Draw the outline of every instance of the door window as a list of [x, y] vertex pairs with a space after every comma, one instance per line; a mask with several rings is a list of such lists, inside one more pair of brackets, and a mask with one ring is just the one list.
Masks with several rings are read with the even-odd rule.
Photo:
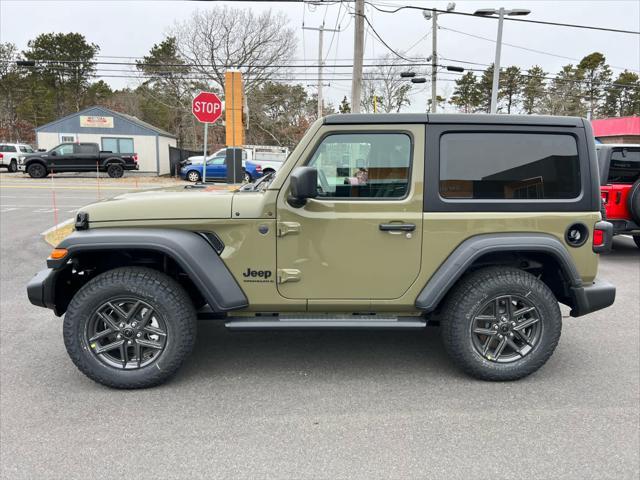
[[72, 155], [73, 153], [73, 144], [63, 144], [54, 149], [57, 155], [61, 156], [68, 155]]
[[412, 151], [411, 139], [409, 135], [402, 133], [384, 133], [356, 133], [332, 134], [325, 137], [307, 164], [318, 169], [318, 196], [326, 198], [405, 198], [408, 190]]

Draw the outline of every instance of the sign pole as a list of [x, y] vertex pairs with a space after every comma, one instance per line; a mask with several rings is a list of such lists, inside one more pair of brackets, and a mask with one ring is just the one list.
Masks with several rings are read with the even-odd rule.
[[202, 180], [203, 184], [206, 184], [206, 179], [207, 157], [207, 142], [208, 128], [208, 124], [206, 121], [204, 124], [204, 144], [203, 161]]

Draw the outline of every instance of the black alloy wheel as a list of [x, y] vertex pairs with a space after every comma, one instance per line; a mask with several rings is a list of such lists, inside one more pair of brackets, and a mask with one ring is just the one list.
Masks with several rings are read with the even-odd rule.
[[31, 178], [42, 178], [46, 177], [47, 173], [45, 166], [40, 163], [34, 163], [30, 165], [29, 166], [27, 170], [27, 171]]
[[148, 303], [135, 298], [122, 297], [105, 302], [97, 309], [93, 317], [86, 325], [85, 340], [90, 351], [102, 362], [111, 367], [126, 369], [138, 369], [152, 363], [164, 350], [168, 340], [166, 323], [160, 314], [153, 309]]
[[506, 295], [493, 297], [483, 305], [471, 323], [473, 347], [480, 356], [493, 362], [508, 363], [516, 361], [524, 357], [532, 351], [540, 340], [543, 326], [537, 308], [525, 298], [517, 295]]

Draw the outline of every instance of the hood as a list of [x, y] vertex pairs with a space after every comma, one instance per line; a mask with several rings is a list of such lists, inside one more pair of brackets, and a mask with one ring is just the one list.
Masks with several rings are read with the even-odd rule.
[[89, 213], [89, 223], [98, 222], [136, 220], [205, 219], [216, 219], [231, 218], [232, 201], [234, 192], [210, 186], [204, 188], [177, 186], [124, 194], [83, 207], [79, 211]]

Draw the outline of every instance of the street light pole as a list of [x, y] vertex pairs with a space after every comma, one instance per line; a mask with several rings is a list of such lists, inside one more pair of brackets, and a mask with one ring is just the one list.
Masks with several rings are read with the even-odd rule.
[[437, 102], [436, 100], [437, 92], [436, 88], [437, 76], [437, 19], [438, 15], [437, 12], [433, 11], [432, 18], [432, 48], [431, 71], [431, 96], [432, 100], [431, 111], [432, 113], [436, 113], [437, 109]]
[[503, 25], [505, 9], [502, 7], [498, 10], [499, 16], [497, 39], [493, 75], [492, 85], [491, 102], [490, 113], [494, 115], [497, 111], [497, 106], [499, 85], [500, 65]]
[[498, 15], [498, 28], [494, 66], [492, 85], [491, 100], [490, 113], [494, 115], [497, 111], [499, 85], [500, 65], [501, 50], [502, 44], [503, 23], [505, 15], [512, 16], [525, 16], [532, 12], [527, 9], [515, 9], [507, 10], [502, 7], [498, 9], [480, 9], [475, 11], [473, 15], [482, 16], [489, 16]]

